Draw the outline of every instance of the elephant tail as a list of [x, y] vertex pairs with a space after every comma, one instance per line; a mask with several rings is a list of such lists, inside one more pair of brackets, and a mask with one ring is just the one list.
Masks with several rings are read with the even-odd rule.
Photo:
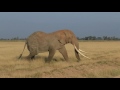
[[78, 53], [87, 58], [90, 59], [90, 58], [86, 56], [82, 53], [80, 52], [86, 52], [84, 51], [79, 49], [79, 51], [76, 47], [74, 43], [74, 47]]
[[27, 42], [26, 40], [23, 50], [18, 59], [20, 59], [21, 58], [25, 48], [27, 43]]

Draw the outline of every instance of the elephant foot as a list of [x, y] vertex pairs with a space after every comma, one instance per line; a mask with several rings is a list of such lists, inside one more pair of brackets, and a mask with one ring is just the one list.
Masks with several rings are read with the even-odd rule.
[[66, 62], [70, 62], [70, 60], [65, 60]]
[[77, 60], [77, 62], [80, 62], [80, 60]]
[[47, 60], [44, 62], [49, 63], [51, 62]]
[[35, 56], [29, 56], [26, 58], [30, 61], [31, 61], [35, 60]]
[[31, 60], [35, 59], [35, 56], [33, 56], [32, 55]]
[[52, 60], [47, 60], [49, 59], [45, 60], [45, 63], [50, 63], [51, 61]]

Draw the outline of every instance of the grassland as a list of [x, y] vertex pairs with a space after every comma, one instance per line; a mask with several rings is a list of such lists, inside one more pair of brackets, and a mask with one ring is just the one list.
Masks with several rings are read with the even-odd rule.
[[78, 63], [74, 53], [74, 49], [72, 45], [70, 44], [68, 44], [65, 46], [67, 50], [70, 61], [68, 62], [64, 61], [64, 60], [61, 54], [57, 51], [53, 59], [50, 64], [44, 62], [48, 55], [48, 52], [38, 54], [33, 61], [28, 60], [27, 57], [29, 53], [26, 47], [21, 60], [19, 60], [17, 59], [23, 50], [24, 44], [23, 40], [22, 42], [18, 41], [20, 42], [0, 42], [0, 78], [119, 78], [120, 76], [120, 41], [110, 41], [98, 42], [100, 41], [92, 42], [94, 41], [87, 42], [81, 41], [79, 42], [80, 48], [89, 53], [83, 53], [87, 56], [91, 58], [90, 60], [85, 58], [82, 55], [81, 57], [81, 61], [79, 62]]

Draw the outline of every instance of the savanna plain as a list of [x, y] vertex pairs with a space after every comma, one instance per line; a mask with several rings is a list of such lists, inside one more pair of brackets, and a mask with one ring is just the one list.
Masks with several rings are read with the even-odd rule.
[[83, 53], [87, 56], [91, 58], [92, 59], [88, 59], [80, 55], [81, 59], [81, 61], [79, 62], [77, 62], [77, 58], [75, 56], [73, 45], [69, 44], [65, 45], [69, 58], [69, 62], [66, 62], [61, 54], [57, 51], [56, 52], [51, 62], [52, 63], [45, 63], [45, 59], [47, 58], [49, 53], [48, 52], [42, 53], [37, 54], [34, 60], [30, 60], [26, 57], [29, 55], [29, 51], [27, 50], [27, 46], [25, 49], [22, 58], [19, 60], [18, 58], [22, 51], [25, 43], [24, 41], [0, 41], [0, 78], [119, 78], [120, 76], [120, 41], [79, 41], [79, 43], [80, 49], [81, 49], [87, 52], [88, 53]]

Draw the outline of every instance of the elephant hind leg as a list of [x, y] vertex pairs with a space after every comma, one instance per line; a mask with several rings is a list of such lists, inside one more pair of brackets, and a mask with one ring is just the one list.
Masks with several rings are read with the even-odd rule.
[[28, 58], [32, 60], [35, 59], [35, 55], [30, 53], [28, 56]]
[[36, 47], [31, 47], [30, 50], [29, 58], [32, 60], [36, 57], [34, 56], [38, 54], [37, 49]]
[[46, 59], [47, 64], [48, 62], [49, 64], [52, 59], [54, 55], [56, 50], [54, 49], [49, 49], [49, 55], [47, 61]]
[[66, 61], [70, 61], [68, 59], [68, 55], [65, 47], [64, 45], [63, 47], [59, 49], [59, 51], [62, 55]]
[[31, 58], [32, 60], [35, 59], [35, 56], [32, 56]]

